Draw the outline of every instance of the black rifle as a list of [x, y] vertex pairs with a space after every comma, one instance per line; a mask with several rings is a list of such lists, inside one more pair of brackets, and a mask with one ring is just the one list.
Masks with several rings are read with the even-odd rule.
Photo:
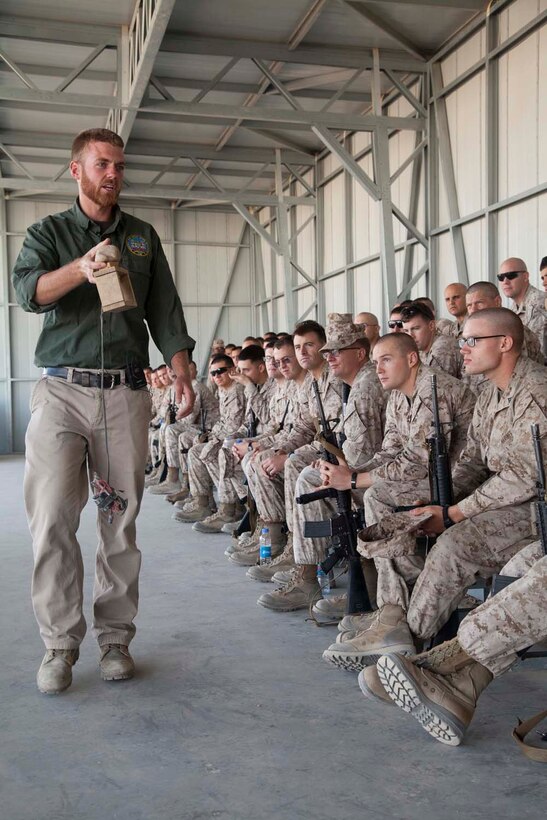
[[[430, 490], [430, 504], [443, 507], [443, 516], [447, 525], [447, 507], [454, 505], [454, 497], [451, 473], [450, 460], [447, 443], [440, 419], [437, 390], [437, 375], [431, 374], [433, 432], [427, 439], [427, 443], [429, 455], [429, 466], [428, 470]], [[423, 505], [407, 505], [395, 507], [397, 512], [407, 511]]]
[[[362, 511], [352, 511], [352, 498], [350, 490], [340, 491], [332, 489], [325, 489], [297, 497], [297, 503], [303, 504], [329, 497], [336, 499], [338, 515], [326, 521], [316, 522], [305, 522], [304, 537], [335, 537], [338, 544], [331, 553], [320, 565], [326, 575], [343, 559], [347, 559], [349, 574], [347, 614], [353, 614], [371, 611], [372, 607], [365, 580], [360, 556], [357, 550], [357, 534], [364, 526]], [[326, 417], [321, 399], [317, 381], [313, 380], [313, 388], [319, 411], [322, 436], [325, 442], [338, 449], [343, 443], [344, 437], [337, 438]], [[323, 458], [333, 464], [339, 464], [336, 456], [327, 449], [323, 447]], [[344, 384], [343, 405], [345, 409], [350, 390], [349, 385]]]
[[453, 505], [454, 497], [450, 465], [450, 461], [446, 439], [440, 420], [437, 390], [437, 375], [431, 374], [433, 425], [433, 433], [427, 440], [429, 455], [429, 477], [431, 497], [431, 504], [446, 507]]

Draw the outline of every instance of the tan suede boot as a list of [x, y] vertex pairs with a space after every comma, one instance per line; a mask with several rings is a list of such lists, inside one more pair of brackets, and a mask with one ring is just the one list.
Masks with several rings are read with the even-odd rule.
[[492, 680], [493, 676], [489, 670], [466, 654], [463, 649], [453, 648], [451, 656], [443, 661], [444, 673], [434, 672], [418, 666], [409, 659], [399, 654], [384, 655], [377, 664], [379, 678], [385, 690], [397, 706], [411, 714], [432, 737], [445, 744], [455, 746], [460, 744], [474, 713], [479, 696]]
[[406, 621], [404, 610], [399, 606], [388, 604], [376, 612], [370, 627], [359, 633], [353, 638], [343, 642], [331, 644], [323, 654], [323, 659], [341, 668], [353, 671], [360, 671], [363, 667], [377, 663], [378, 659], [388, 652], [399, 652], [403, 654], [415, 654], [415, 648], [412, 635]]
[[321, 589], [316, 579], [307, 581], [304, 577], [303, 567], [298, 566], [294, 573], [293, 579], [287, 586], [274, 590], [273, 592], [264, 594], [258, 599], [257, 604], [278, 612], [286, 612], [309, 608], [312, 603], [322, 597]]

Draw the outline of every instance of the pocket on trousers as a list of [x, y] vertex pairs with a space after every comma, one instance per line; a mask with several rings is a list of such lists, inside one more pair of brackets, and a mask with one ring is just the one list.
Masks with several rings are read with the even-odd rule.
[[46, 385], [47, 387], [47, 379], [41, 378], [34, 386], [31, 395], [29, 404], [31, 416], [39, 407], [48, 403]]

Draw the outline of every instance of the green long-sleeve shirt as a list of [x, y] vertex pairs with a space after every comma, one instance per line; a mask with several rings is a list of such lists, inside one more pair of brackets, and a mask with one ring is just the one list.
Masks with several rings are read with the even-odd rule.
[[183, 311], [159, 237], [151, 225], [116, 208], [114, 222], [104, 230], [85, 215], [77, 202], [69, 210], [47, 217], [29, 228], [13, 271], [12, 278], [18, 302], [25, 311], [44, 314], [43, 328], [36, 347], [35, 364], [39, 366], [60, 366], [98, 369], [101, 365], [100, 340], [100, 300], [96, 286], [86, 281], [52, 304], [38, 305], [34, 300], [37, 282], [41, 275], [59, 268], [80, 257], [106, 237], [121, 250], [121, 267], [128, 269], [138, 307], [119, 313], [105, 313], [104, 318], [104, 366], [108, 369], [121, 369], [131, 360], [145, 367], [149, 363], [147, 326], [154, 341], [168, 363], [176, 352], [184, 350], [192, 351], [196, 342], [188, 335]]

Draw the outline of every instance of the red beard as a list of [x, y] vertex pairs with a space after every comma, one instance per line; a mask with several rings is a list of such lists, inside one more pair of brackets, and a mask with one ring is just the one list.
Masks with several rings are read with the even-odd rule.
[[120, 189], [115, 181], [111, 183], [115, 188], [111, 191], [106, 191], [101, 186], [107, 181], [103, 179], [100, 185], [94, 185], [82, 167], [80, 180], [82, 191], [88, 199], [89, 199], [96, 205], [102, 208], [109, 208], [117, 204], [119, 196]]

